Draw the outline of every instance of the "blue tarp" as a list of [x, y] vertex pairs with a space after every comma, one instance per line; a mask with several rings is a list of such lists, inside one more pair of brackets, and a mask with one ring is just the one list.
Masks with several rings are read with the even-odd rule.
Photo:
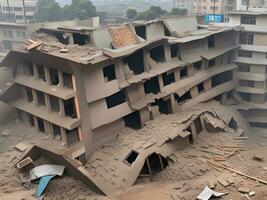
[[47, 186], [49, 182], [52, 178], [56, 176], [57, 175], [47, 175], [49, 176], [45, 176], [41, 177], [40, 181], [39, 182], [35, 196], [37, 198], [39, 198], [40, 197]]

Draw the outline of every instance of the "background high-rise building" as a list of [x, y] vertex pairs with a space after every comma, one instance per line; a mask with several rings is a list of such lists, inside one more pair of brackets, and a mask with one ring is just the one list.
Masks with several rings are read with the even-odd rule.
[[187, 9], [188, 11], [188, 13], [192, 13], [193, 9], [193, 4], [194, 0], [174, 0], [174, 7], [176, 8]]
[[26, 23], [30, 22], [34, 20], [34, 13], [37, 0], [0, 0], [0, 18], [3, 22], [4, 21], [19, 23]]

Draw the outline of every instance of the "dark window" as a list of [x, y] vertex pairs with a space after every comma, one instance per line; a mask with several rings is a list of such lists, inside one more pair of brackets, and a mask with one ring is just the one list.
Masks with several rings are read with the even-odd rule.
[[116, 79], [115, 68], [114, 64], [107, 66], [103, 68], [103, 72], [104, 78], [106, 82], [111, 81], [115, 79]]
[[194, 121], [194, 124], [196, 129], [196, 133], [199, 134], [203, 129], [203, 127], [199, 116], [198, 119], [197, 117]]
[[191, 94], [188, 90], [185, 94], [180, 97], [178, 96], [180, 95], [175, 94], [175, 98], [176, 100], [179, 104], [184, 102], [185, 101], [192, 99], [192, 98]]
[[212, 67], [215, 66], [216, 62], [216, 60], [214, 59], [210, 60], [208, 62], [208, 67]]
[[44, 123], [45, 122], [41, 119], [37, 117], [38, 127], [39, 131], [41, 132], [45, 132]]
[[167, 36], [171, 36], [171, 34], [167, 27], [165, 25], [164, 28], [164, 35]]
[[139, 26], [135, 27], [136, 34], [144, 39], [146, 39], [146, 26]]
[[58, 71], [55, 69], [49, 68], [49, 72], [51, 84], [54, 85], [58, 85], [59, 81]]
[[59, 100], [58, 98], [53, 96], [49, 96], [50, 103], [52, 111], [55, 112], [59, 112], [60, 111]]
[[233, 72], [231, 71], [226, 71], [228, 72], [224, 72], [219, 74], [212, 77], [212, 87], [215, 87], [219, 85], [232, 80], [233, 78]]
[[127, 158], [126, 156], [125, 161], [128, 162], [126, 163], [131, 165], [134, 161], [135, 163], [135, 161], [137, 158], [139, 154], [139, 153], [133, 150], [127, 155]]
[[246, 15], [241, 15], [241, 24], [248, 24], [255, 25], [256, 23], [256, 16]]
[[175, 82], [175, 79], [174, 72], [170, 73], [166, 73], [168, 72], [162, 74], [163, 82], [164, 86], [168, 85]]
[[204, 92], [204, 85], [205, 84], [201, 83], [197, 85], [198, 91], [199, 93]]
[[124, 117], [123, 118], [125, 122], [125, 126], [129, 127], [133, 129], [140, 129], [141, 127], [141, 123], [139, 111], [136, 111]]
[[243, 79], [239, 80], [239, 86], [250, 87], [255, 87], [255, 81], [247, 80], [241, 80]]
[[111, 108], [121, 104], [125, 102], [126, 101], [126, 97], [124, 91], [120, 91], [108, 97], [106, 97], [106, 103], [108, 108]]
[[188, 72], [186, 67], [180, 70], [180, 77], [181, 79], [189, 77], [188, 76]]
[[172, 57], [177, 57], [178, 53], [178, 48], [177, 44], [174, 44], [170, 46], [171, 52], [171, 57], [174, 58]]
[[126, 64], [127, 62], [130, 69], [131, 70], [132, 70], [134, 74], [140, 74], [144, 72], [144, 68], [143, 51], [141, 50], [139, 51], [138, 51], [125, 58], [123, 58], [123, 60]]
[[45, 97], [44, 93], [40, 92], [41, 91], [36, 91], [37, 99], [39, 105], [43, 106], [47, 105], [45, 103]]
[[53, 134], [54, 137], [61, 137], [61, 132], [60, 127], [54, 124], [52, 124]]
[[34, 118], [33, 115], [29, 114], [28, 115], [28, 121], [29, 125], [33, 127], [34, 126], [35, 126]]
[[246, 101], [250, 101], [251, 99], [251, 94], [249, 93], [239, 93], [242, 98]]
[[90, 40], [89, 36], [87, 35], [82, 34], [78, 33], [75, 33], [74, 32], [73, 37], [74, 44], [83, 45], [89, 44]]
[[214, 48], [215, 46], [215, 40], [214, 36], [209, 36], [208, 39], [208, 47], [210, 48]]
[[74, 128], [76, 129], [70, 130], [65, 129], [66, 131], [67, 145], [69, 146], [77, 143], [78, 141], [79, 143], [79, 137], [78, 128]]
[[161, 45], [160, 46], [153, 48], [149, 51], [150, 53], [150, 57], [155, 61], [158, 63], [161, 62], [165, 62], [165, 56], [164, 47], [165, 46]]
[[253, 45], [254, 41], [254, 35], [251, 33], [241, 32], [240, 35], [239, 42], [240, 44], [244, 44]]
[[201, 69], [202, 65], [202, 62], [200, 61], [195, 63], [194, 62], [194, 66], [193, 64], [195, 70], [197, 70], [197, 71]]
[[147, 94], [152, 93], [156, 94], [160, 92], [160, 88], [159, 84], [158, 77], [154, 77], [144, 82], [144, 87], [146, 95]]
[[73, 89], [72, 76], [71, 74], [66, 73], [62, 73], [63, 75], [63, 83], [64, 87], [66, 87], [72, 89]]
[[32, 76], [34, 75], [33, 63], [26, 63], [27, 69], [27, 75]]
[[252, 52], [250, 51], [243, 50], [239, 50], [238, 53], [238, 57], [243, 57], [252, 58]]
[[160, 113], [169, 114], [172, 112], [171, 104], [171, 100], [170, 99], [166, 100], [160, 99], [156, 99], [154, 104], [153, 102], [152, 105], [153, 106], [158, 106], [159, 108]]
[[66, 100], [64, 102], [65, 115], [70, 117], [74, 119], [75, 118], [77, 118], [77, 114], [76, 111], [74, 98], [70, 98], [72, 99]]
[[43, 65], [37, 65], [38, 78], [44, 80], [42, 81], [46, 81], [45, 76], [45, 70]]
[[10, 41], [3, 40], [3, 45], [6, 51], [7, 50], [12, 50], [13, 48], [12, 42]]
[[33, 100], [33, 96], [32, 89], [27, 87], [26, 88], [26, 93], [28, 102], [32, 102]]

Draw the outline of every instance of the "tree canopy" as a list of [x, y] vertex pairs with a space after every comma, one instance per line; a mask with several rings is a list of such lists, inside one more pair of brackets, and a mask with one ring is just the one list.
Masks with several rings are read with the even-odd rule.
[[128, 19], [135, 20], [152, 20], [157, 18], [161, 16], [182, 16], [187, 14], [187, 9], [174, 8], [169, 12], [165, 10], [161, 9], [161, 7], [157, 6], [151, 6], [149, 9], [143, 12], [139, 12], [139, 14], [137, 11], [133, 9], [128, 9], [127, 11], [127, 15]]
[[38, 0], [35, 12], [34, 14], [36, 21], [41, 21], [39, 22], [46, 21], [69, 20], [76, 19], [74, 18], [81, 19], [86, 19], [97, 15], [97, 12], [95, 7], [91, 1], [89, 0], [72, 0], [72, 1], [71, 5], [65, 5], [62, 9], [59, 5], [55, 0]]
[[135, 19], [135, 18], [137, 15], [137, 11], [134, 9], [128, 9], [126, 15], [127, 13], [127, 18], [130, 19]]
[[60, 13], [61, 9], [58, 3], [53, 0], [40, 0], [37, 2], [36, 9], [34, 15], [36, 21], [53, 21], [57, 20], [60, 16]]

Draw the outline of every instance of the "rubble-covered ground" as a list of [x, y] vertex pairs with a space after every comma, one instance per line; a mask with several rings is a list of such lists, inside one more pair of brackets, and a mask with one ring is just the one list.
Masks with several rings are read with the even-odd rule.
[[[78, 200], [99, 199], [134, 200], [138, 199], [147, 200], [177, 200], [182, 199], [186, 200], [195, 199], [202, 190], [208, 185], [218, 192], [227, 192], [228, 194], [220, 199], [232, 200], [247, 199], [263, 200], [267, 199], [267, 185], [266, 185], [231, 172], [227, 170], [209, 165], [207, 161], [215, 158], [219, 159], [223, 156], [227, 158], [223, 161], [216, 162], [232, 169], [237, 170], [249, 175], [267, 181], [267, 131], [253, 128], [247, 133], [248, 139], [234, 139], [232, 134], [223, 132], [212, 133], [202, 132], [194, 144], [170, 156], [167, 167], [164, 171], [159, 173], [152, 178], [139, 178], [134, 186], [127, 190], [109, 197], [105, 197], [94, 193], [85, 185], [80, 181], [66, 175], [54, 178], [49, 184], [46, 190], [43, 199], [73, 199]], [[13, 147], [20, 142], [30, 145], [43, 143], [63, 148], [59, 141], [52, 140], [45, 135], [40, 133], [36, 133], [35, 129], [30, 129], [19, 122], [11, 122], [8, 124], [0, 126], [0, 199], [36, 199], [32, 196], [35, 192], [37, 184], [27, 185], [23, 184], [27, 181], [27, 173], [19, 173], [14, 164], [25, 154]], [[51, 162], [45, 158], [41, 157], [37, 162], [41, 164]], [[262, 162], [253, 160], [254, 155], [264, 158]], [[243, 194], [240, 190], [247, 190], [252, 196], [247, 193]]]

